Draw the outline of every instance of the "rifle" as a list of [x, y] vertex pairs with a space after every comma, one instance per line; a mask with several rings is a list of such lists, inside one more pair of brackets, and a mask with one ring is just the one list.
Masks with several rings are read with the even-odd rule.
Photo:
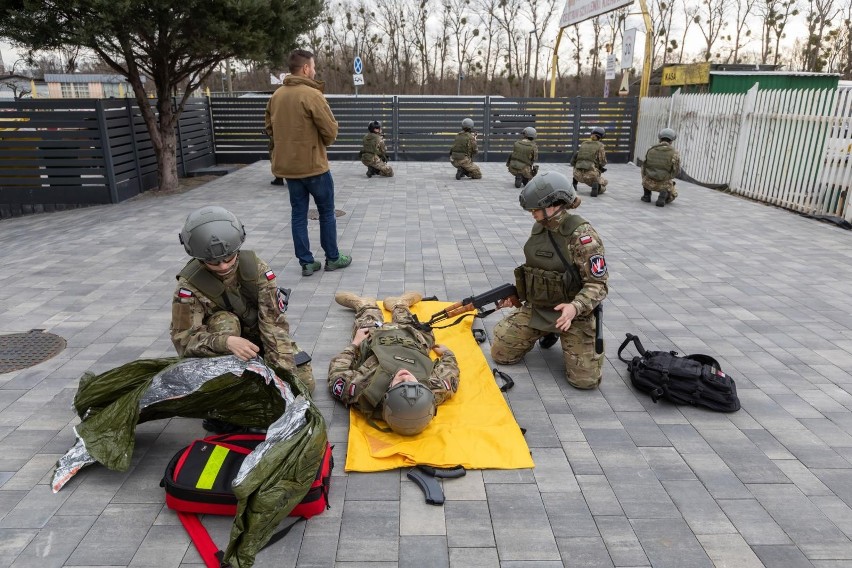
[[[517, 288], [513, 285], [507, 283], [477, 295], [471, 296], [453, 304], [444, 309], [432, 315], [429, 321], [424, 323], [425, 326], [432, 327], [434, 324], [453, 317], [480, 309], [489, 304], [508, 299], [514, 307], [520, 307], [521, 303], [518, 297]], [[496, 307], [490, 310], [480, 311], [476, 317], [485, 317], [496, 311]]]

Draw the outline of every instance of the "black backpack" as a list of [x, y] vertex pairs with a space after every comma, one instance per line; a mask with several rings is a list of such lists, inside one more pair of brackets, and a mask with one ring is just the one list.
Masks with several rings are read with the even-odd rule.
[[[674, 351], [646, 351], [637, 337], [628, 333], [618, 352], [619, 359], [627, 363], [632, 384], [641, 391], [649, 394], [655, 403], [662, 398], [677, 404], [686, 404], [705, 407], [719, 412], [735, 412], [741, 408], [734, 380], [722, 371], [718, 362], [710, 356], [698, 354], [680, 356]], [[621, 357], [622, 351], [632, 341], [640, 355], [629, 361]]]

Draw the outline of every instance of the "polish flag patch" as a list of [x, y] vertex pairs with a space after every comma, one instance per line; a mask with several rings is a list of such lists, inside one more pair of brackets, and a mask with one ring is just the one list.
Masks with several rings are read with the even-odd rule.
[[594, 239], [589, 235], [585, 235], [580, 237], [580, 243], [584, 245], [587, 245], [593, 242]]
[[189, 290], [184, 288], [180, 288], [178, 294], [179, 298], [189, 298], [193, 296], [193, 292]]
[[265, 273], [266, 280], [270, 281], [276, 278], [276, 277], [275, 273], [271, 270], [270, 270]]
[[349, 397], [354, 397], [356, 389], [356, 384], [354, 383], [353, 382], [350, 386], [348, 391]]

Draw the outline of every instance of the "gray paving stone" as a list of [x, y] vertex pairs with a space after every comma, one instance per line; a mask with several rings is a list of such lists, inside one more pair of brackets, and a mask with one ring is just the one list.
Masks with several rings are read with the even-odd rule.
[[348, 475], [346, 490], [346, 501], [379, 501], [383, 500], [392, 501], [400, 501], [400, 470], [391, 470], [382, 472], [368, 473], [361, 473], [353, 472]]
[[134, 567], [179, 566], [187, 550], [192, 544], [188, 535], [183, 531], [176, 530], [172, 527], [164, 526], [152, 526], [148, 532], [130, 562], [128, 567]]
[[649, 565], [648, 559], [639, 542], [629, 521], [626, 517], [608, 516], [602, 516], [595, 519], [596, 523], [613, 563], [617, 566], [644, 566]]
[[339, 562], [355, 561], [360, 562], [398, 562], [398, 553], [400, 523], [399, 518], [399, 503], [394, 501], [347, 501], [344, 506], [337, 556]]
[[401, 485], [401, 493], [399, 505], [400, 509], [400, 536], [447, 535], [444, 507], [427, 504], [420, 488], [410, 481], [403, 481]]
[[668, 480], [661, 483], [689, 526], [696, 535], [711, 535], [735, 533], [736, 530], [713, 498], [704, 487], [702, 483], [696, 480]]
[[446, 501], [461, 500], [469, 501], [476, 500], [486, 501], [485, 487], [482, 470], [467, 470], [466, 475], [460, 478], [443, 481], [443, 488]]
[[650, 447], [646, 448], [640, 448], [642, 455], [656, 476], [658, 480], [685, 480], [696, 479], [696, 476], [674, 448], [668, 447]]
[[445, 502], [444, 506], [446, 519], [446, 531], [448, 545], [452, 548], [487, 548], [496, 546], [487, 502], [481, 501], [458, 501], [456, 502]]
[[594, 453], [587, 442], [563, 442], [562, 446], [572, 470], [575, 475], [594, 475], [604, 473]]
[[449, 548], [450, 568], [491, 568], [500, 565], [496, 548]]
[[751, 546], [755, 553], [767, 568], [812, 568], [813, 565], [798, 548], [792, 545], [764, 545], [760, 546]]
[[750, 546], [764, 545], [785, 545], [791, 543], [790, 539], [784, 531], [756, 499], [739, 499], [733, 500], [719, 499], [718, 503], [727, 516]]
[[739, 499], [750, 498], [751, 495], [743, 484], [718, 455], [711, 453], [705, 454], [684, 454], [683, 457], [687, 463], [714, 498], [719, 499]]
[[54, 495], [48, 485], [37, 485], [24, 496], [0, 521], [0, 528], [32, 528], [39, 529], [45, 526], [50, 519], [62, 505], [69, 495], [63, 494]]
[[698, 535], [699, 541], [715, 566], [735, 566], [745, 568], [763, 568], [763, 564], [741, 536], [732, 534], [716, 534], [712, 535]]
[[399, 561], [397, 565], [401, 568], [405, 567], [418, 568], [425, 566], [440, 568], [447, 568], [450, 564], [446, 537], [442, 536], [400, 536]]
[[487, 484], [486, 489], [494, 533], [501, 562], [517, 560], [556, 560], [560, 558], [555, 539], [551, 530], [541, 498], [535, 486], [530, 484]]
[[536, 466], [533, 471], [540, 493], [561, 492], [579, 492], [579, 488], [565, 453], [562, 449], [541, 448], [533, 452]]
[[543, 493], [542, 498], [552, 531], [556, 539], [589, 536], [595, 536], [599, 534], [588, 506], [582, 493]]
[[622, 507], [613, 490], [605, 477], [601, 475], [578, 475], [577, 480], [587, 504], [592, 515], [596, 516], [619, 516], [624, 514]]
[[15, 560], [11, 567], [16, 568], [61, 568], [95, 521], [97, 517], [93, 516], [77, 516], [75, 517], [53, 517]]
[[614, 566], [606, 547], [600, 537], [570, 537], [568, 538], [558, 538], [557, 541], [564, 565], [570, 565], [572, 564], [592, 568], [610, 568]]
[[663, 568], [711, 567], [714, 565], [696, 538], [682, 519], [637, 519], [631, 521], [635, 533], [650, 561], [652, 566]]
[[143, 504], [109, 505], [94, 524], [68, 559], [67, 565], [101, 565], [105, 564], [128, 565], [133, 559], [160, 509], [159, 506]]

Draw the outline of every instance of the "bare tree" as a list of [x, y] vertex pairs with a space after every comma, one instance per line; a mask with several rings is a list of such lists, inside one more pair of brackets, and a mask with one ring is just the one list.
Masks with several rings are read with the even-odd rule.
[[781, 39], [786, 37], [785, 30], [791, 18], [797, 16], [799, 11], [795, 0], [760, 0], [756, 6], [756, 12], [761, 20], [761, 43], [760, 62], [766, 65], [772, 55], [772, 64], [778, 65], [780, 56], [779, 48]]
[[735, 28], [734, 33], [726, 36], [725, 39], [731, 44], [729, 52], [725, 59], [725, 64], [730, 62], [737, 63], [741, 62], [740, 54], [740, 50], [746, 46], [752, 39], [752, 35], [750, 21], [758, 0], [733, 0], [734, 12], [732, 15]]
[[684, 23], [680, 43], [678, 47], [676, 40], [670, 40], [670, 46], [672, 50], [679, 48], [679, 52], [677, 60], [679, 64], [684, 62], [684, 50], [689, 29], [693, 23], [695, 23], [699, 11], [699, 7], [693, 4], [691, 4], [689, 0], [681, 0], [681, 12], [684, 19]]
[[833, 5], [836, 0], [809, 0], [806, 18], [808, 33], [804, 46], [803, 70], [808, 71], [821, 72], [825, 67], [827, 62], [824, 56], [823, 42], [827, 37], [827, 32], [832, 26], [833, 20], [841, 11]]
[[709, 61], [714, 58], [718, 58], [719, 54], [714, 54], [713, 48], [720, 37], [723, 29], [727, 27], [728, 21], [727, 20], [730, 9], [731, 0], [702, 0], [699, 14], [695, 18], [695, 22], [698, 26], [705, 41], [704, 60]]
[[674, 3], [670, 0], [654, 0], [649, 11], [652, 24], [652, 60], [655, 65], [660, 64], [665, 64], [667, 60], [667, 51], [674, 13]]

